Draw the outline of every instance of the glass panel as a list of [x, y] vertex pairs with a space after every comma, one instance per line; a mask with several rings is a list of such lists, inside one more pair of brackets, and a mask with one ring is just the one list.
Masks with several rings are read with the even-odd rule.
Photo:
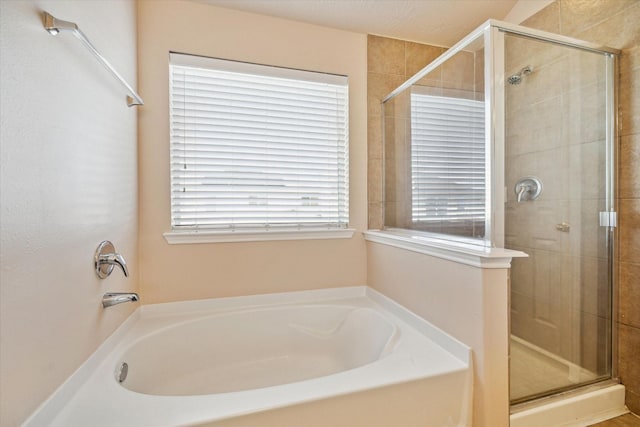
[[385, 227], [411, 229], [447, 236], [455, 236], [482, 243], [485, 238], [485, 166], [486, 162], [485, 149], [484, 56], [483, 39], [479, 38], [469, 43], [464, 50], [457, 53], [403, 92], [383, 104], [384, 117], [385, 195]]
[[607, 56], [600, 54], [506, 34], [505, 39], [505, 88], [506, 156], [505, 180], [507, 195], [505, 214], [505, 246], [528, 253], [530, 257], [513, 259], [511, 274], [511, 401], [517, 402], [609, 377], [611, 373], [611, 300], [607, 228], [599, 226], [599, 212], [606, 210], [606, 172]]

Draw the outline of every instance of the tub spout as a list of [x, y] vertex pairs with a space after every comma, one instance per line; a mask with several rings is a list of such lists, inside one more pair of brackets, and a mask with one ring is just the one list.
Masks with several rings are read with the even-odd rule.
[[102, 299], [102, 304], [103, 308], [106, 308], [115, 305], [127, 302], [135, 302], [139, 301], [139, 297], [137, 293], [105, 293]]

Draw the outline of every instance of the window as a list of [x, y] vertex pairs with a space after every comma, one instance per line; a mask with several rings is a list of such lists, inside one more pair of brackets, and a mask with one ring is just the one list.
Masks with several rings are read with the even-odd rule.
[[451, 90], [447, 90], [446, 96], [429, 94], [429, 88], [413, 88], [411, 95], [411, 145], [412, 221], [421, 228], [444, 231], [444, 228], [459, 228], [458, 232], [478, 236], [484, 236], [485, 206], [485, 169], [484, 102], [466, 98], [474, 93]]
[[348, 77], [171, 53], [170, 58], [170, 116], [171, 202], [172, 230], [177, 231], [254, 231], [344, 229], [348, 224]]

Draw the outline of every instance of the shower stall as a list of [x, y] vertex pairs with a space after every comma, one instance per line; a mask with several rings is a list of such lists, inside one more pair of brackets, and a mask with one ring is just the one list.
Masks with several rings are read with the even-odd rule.
[[513, 405], [614, 379], [614, 244], [616, 220], [615, 191], [616, 124], [615, 97], [617, 51], [570, 38], [490, 20], [383, 99], [384, 229], [415, 233], [438, 242], [513, 249], [528, 256], [513, 259], [510, 280], [510, 400]]

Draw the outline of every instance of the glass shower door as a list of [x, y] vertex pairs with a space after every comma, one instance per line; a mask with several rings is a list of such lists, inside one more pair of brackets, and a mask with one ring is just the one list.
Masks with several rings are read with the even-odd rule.
[[612, 314], [611, 245], [611, 229], [601, 219], [600, 213], [612, 209], [612, 188], [611, 167], [613, 155], [609, 135], [611, 123], [607, 120], [610, 102], [611, 58], [604, 54], [514, 35], [505, 34], [505, 177], [506, 193], [505, 216], [505, 247], [528, 253], [528, 258], [513, 259], [511, 274], [511, 311], [510, 394], [512, 404], [611, 377], [611, 318]]

